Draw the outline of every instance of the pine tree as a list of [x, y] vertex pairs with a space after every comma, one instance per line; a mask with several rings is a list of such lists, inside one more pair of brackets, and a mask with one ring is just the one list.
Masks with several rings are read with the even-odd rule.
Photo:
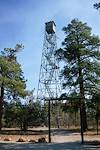
[[0, 87], [1, 89], [0, 93], [1, 91], [0, 100], [0, 131], [2, 127], [2, 121], [3, 109], [4, 101], [5, 97], [7, 99], [11, 98], [9, 99], [15, 99], [15, 100], [19, 98], [20, 97], [24, 97], [27, 93], [25, 89], [26, 87], [25, 81], [21, 67], [21, 66], [17, 61], [17, 55], [16, 57], [17, 52], [18, 52], [22, 49], [22, 45], [17, 44], [15, 48], [13, 49], [9, 48], [5, 48], [4, 51], [1, 51], [0, 60]]
[[59, 61], [63, 61], [64, 66], [62, 67], [61, 76], [63, 80], [63, 87], [71, 92], [68, 93], [70, 94], [74, 92], [77, 93], [78, 97], [80, 97], [80, 108], [82, 127], [82, 132], [86, 130], [87, 126], [86, 115], [85, 104], [85, 100], [93, 91], [98, 89], [100, 84], [100, 62], [99, 64], [100, 58], [100, 50], [99, 52], [100, 41], [99, 37], [91, 34], [91, 28], [86, 25], [88, 24], [84, 23], [83, 23], [77, 19], [73, 19], [69, 25], [68, 23], [68, 26], [63, 28], [63, 30], [65, 34], [65, 38], [63, 42], [62, 43], [62, 48], [56, 51], [56, 55], [59, 60]]

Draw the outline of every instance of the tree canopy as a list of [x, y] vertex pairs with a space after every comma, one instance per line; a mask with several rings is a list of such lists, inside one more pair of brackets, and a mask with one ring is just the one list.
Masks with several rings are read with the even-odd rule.
[[16, 100], [21, 97], [23, 98], [23, 97], [27, 95], [26, 86], [26, 80], [24, 79], [23, 72], [22, 73], [21, 65], [18, 63], [17, 58], [17, 52], [18, 52], [24, 47], [21, 45], [17, 44], [15, 48], [14, 49], [10, 48], [5, 48], [2, 52], [1, 50], [0, 61], [0, 85], [1, 89], [0, 90], [1, 90], [0, 101], [0, 120], [2, 117], [3, 106], [4, 100], [12, 99]]
[[[63, 30], [65, 34], [65, 38], [63, 42], [62, 43], [62, 48], [61, 48], [55, 52], [59, 60], [64, 62], [64, 65], [61, 72], [61, 76], [63, 79], [63, 87], [68, 89], [69, 88], [71, 94], [71, 92], [75, 92], [79, 94], [81, 93], [79, 92], [84, 92], [83, 95], [83, 96], [88, 95], [90, 95], [91, 92], [98, 90], [99, 87], [100, 89], [100, 69], [99, 71], [100, 65], [100, 50], [99, 52], [100, 41], [99, 37], [91, 34], [91, 28], [86, 25], [88, 24], [84, 23], [83, 23], [77, 19], [75, 19], [71, 21], [71, 23], [67, 25], [69, 26], [63, 28]], [[84, 91], [81, 91], [83, 90], [84, 88]]]
[[98, 9], [96, 10], [100, 9], [100, 1], [99, 3], [95, 3], [94, 6], [94, 8]]
[[63, 42], [62, 43], [62, 47], [56, 51], [56, 55], [59, 61], [64, 62], [62, 68], [61, 74], [60, 77], [62, 78], [63, 88], [67, 90], [66, 91], [67, 95], [71, 96], [74, 92], [75, 93], [74, 95], [77, 100], [78, 97], [79, 101], [78, 104], [79, 104], [81, 119], [81, 130], [82, 144], [83, 142], [83, 132], [86, 131], [87, 127], [86, 114], [86, 108], [85, 104], [86, 98], [90, 96], [97, 91], [100, 90], [100, 69], [99, 71], [100, 65], [100, 53], [99, 49], [100, 45], [100, 40], [98, 36], [92, 35], [91, 30], [92, 30], [87, 24], [82, 22], [77, 19], [73, 19], [69, 25], [62, 28], [65, 34], [65, 38]]
[[1, 51], [0, 60], [0, 67], [1, 71], [0, 80], [0, 85], [4, 85], [3, 86], [5, 90], [5, 94], [7, 95], [8, 93], [8, 98], [10, 98], [12, 96], [14, 99], [14, 96], [21, 96], [21, 97], [25, 96], [26, 92], [25, 90], [26, 86], [25, 80], [23, 74], [21, 67], [21, 66], [17, 61], [17, 57], [16, 55], [19, 50], [23, 48], [22, 47], [21, 45], [16, 45], [15, 49], [7, 48], [4, 49], [4, 51]]

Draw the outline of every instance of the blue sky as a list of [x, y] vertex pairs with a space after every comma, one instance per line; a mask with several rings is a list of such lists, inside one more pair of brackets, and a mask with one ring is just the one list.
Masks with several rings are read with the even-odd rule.
[[28, 80], [27, 83], [27, 89], [31, 89], [30, 90], [35, 88], [37, 90], [38, 81], [39, 77], [40, 64], [41, 60], [41, 56], [43, 47], [44, 27], [45, 22], [47, 22], [51, 20], [54, 20], [56, 24], [56, 33], [58, 38], [57, 42], [59, 47], [63, 39], [64, 35], [62, 31], [62, 27], [67, 25], [72, 19], [77, 18], [82, 21], [87, 23], [91, 28], [92, 26], [92, 32], [95, 34], [100, 35], [100, 13], [96, 11], [93, 7], [93, 4], [99, 0], [0, 0], [0, 50], [4, 49], [6, 47], [11, 47], [13, 48], [18, 42], [18, 44], [22, 43], [25, 47], [23, 51], [18, 55], [18, 61], [21, 63], [25, 78]]

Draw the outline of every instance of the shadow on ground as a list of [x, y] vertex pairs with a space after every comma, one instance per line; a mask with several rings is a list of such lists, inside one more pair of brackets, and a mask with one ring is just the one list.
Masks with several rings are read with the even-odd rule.
[[24, 143], [26, 144], [22, 143], [20, 144], [18, 143], [0, 143], [0, 150], [99, 150], [100, 148], [100, 146], [86, 145], [88, 144], [84, 145], [86, 144], [82, 145], [81, 143], [77, 142], [70, 142], [66, 143], [52, 143], [48, 144], [50, 143], [42, 144], [38, 143], [40, 144], [32, 144]]
[[80, 131], [77, 129], [72, 129], [74, 130], [68, 129], [64, 129], [61, 128], [57, 129], [51, 129], [51, 133], [52, 135], [56, 135], [67, 136], [65, 135], [69, 136], [73, 134], [75, 135], [76, 134], [80, 134]]
[[[30, 130], [24, 131], [13, 129], [14, 130], [9, 129], [11, 130], [7, 129], [9, 130], [5, 129], [7, 130], [1, 130], [0, 133], [2, 135], [43, 135], [48, 134], [48, 130], [42, 129], [44, 130], [32, 130], [34, 129]], [[64, 136], [68, 135], [67, 136], [73, 133], [77, 133], [78, 132], [79, 134], [79, 130], [77, 129], [72, 129], [74, 130], [68, 129], [64, 129], [60, 128], [62, 129], [58, 128], [60, 129], [51, 129], [51, 133], [54, 135], [66, 135]]]
[[9, 130], [2, 130], [1, 129], [0, 134], [5, 135], [41, 135], [49, 133], [48, 132], [48, 130], [26, 130], [28, 131], [15, 130], [16, 129], [12, 130], [11, 129]]

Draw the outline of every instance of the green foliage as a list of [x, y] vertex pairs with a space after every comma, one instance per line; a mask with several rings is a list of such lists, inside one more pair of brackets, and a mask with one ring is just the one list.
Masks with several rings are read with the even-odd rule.
[[[100, 111], [100, 91], [96, 91], [98, 92], [93, 93], [91, 100], [87, 103], [88, 109], [89, 114], [90, 113], [89, 119], [91, 115], [92, 116], [91, 120], [94, 116], [96, 122], [96, 126], [97, 134], [98, 136], [99, 129], [99, 125]], [[89, 110], [90, 110], [90, 111], [89, 112]]]
[[26, 86], [25, 82], [26, 82], [24, 78], [23, 73], [21, 67], [21, 65], [17, 62], [17, 58], [16, 55], [18, 51], [20, 51], [21, 48], [22, 50], [22, 45], [18, 45], [18, 43], [15, 48], [16, 49], [7, 48], [3, 49], [5, 50], [1, 52], [0, 59], [0, 85], [3, 85], [5, 92], [6, 95], [9, 95], [8, 98], [11, 98], [11, 95], [14, 99], [16, 96], [23, 97], [28, 93], [25, 90]]
[[[80, 97], [79, 102], [80, 100], [80, 105], [81, 125], [81, 134], [83, 137], [83, 132], [86, 131], [87, 127], [86, 112], [86, 107], [85, 103], [87, 95], [89, 97], [93, 92], [100, 89], [100, 69], [99, 71], [100, 65], [100, 53], [99, 49], [100, 45], [100, 41], [99, 37], [91, 34], [91, 28], [86, 25], [88, 24], [84, 23], [83, 23], [77, 19], [73, 19], [69, 25], [68, 23], [68, 26], [63, 28], [63, 30], [65, 34], [65, 38], [63, 42], [62, 43], [62, 48], [56, 51], [56, 55], [59, 61], [63, 61], [61, 74], [60, 76], [62, 79], [63, 84], [63, 88], [66, 89], [67, 93], [67, 96], [69, 96], [73, 98], [73, 95], [71, 94], [75, 93]], [[75, 102], [75, 98], [74, 101], [75, 105], [76, 104]]]
[[98, 9], [96, 10], [100, 9], [100, 3], [95, 3], [94, 6], [94, 8]]
[[[86, 95], [90, 94], [90, 93], [98, 88], [99, 88], [100, 84], [100, 69], [99, 71], [100, 65], [100, 50], [99, 52], [100, 41], [99, 37], [91, 34], [91, 28], [86, 25], [88, 24], [84, 23], [83, 23], [77, 19], [75, 19], [71, 21], [71, 23], [67, 25], [69, 26], [63, 28], [63, 30], [65, 34], [65, 38], [63, 42], [62, 43], [62, 48], [56, 51], [56, 55], [59, 60], [64, 62], [64, 66], [62, 67], [61, 76], [63, 80], [63, 87], [68, 89], [69, 88], [70, 93], [72, 92], [80, 93], [83, 89], [83, 96]], [[81, 90], [80, 88], [81, 85]]]
[[[91, 112], [91, 113], [95, 112], [94, 114], [96, 115], [96, 112], [99, 112], [100, 112], [100, 96], [100, 92], [99, 91], [94, 93], [93, 93], [92, 97], [87, 101], [87, 106], [89, 110], [90, 108]], [[99, 117], [100, 115], [100, 113], [99, 113]]]
[[78, 110], [80, 106], [80, 96], [75, 92], [74, 92], [69, 95], [71, 96], [67, 98], [67, 97], [66, 93], [63, 93], [60, 98], [64, 98], [68, 99], [64, 105], [62, 105], [62, 107], [63, 111], [68, 112], [74, 113], [72, 112], [78, 112]]
[[2, 127], [2, 121], [3, 109], [4, 99], [8, 100], [9, 99], [14, 100], [18, 100], [20, 97], [23, 98], [28, 94], [26, 90], [25, 91], [26, 87], [26, 81], [25, 81], [21, 67], [21, 66], [17, 61], [17, 52], [18, 52], [24, 47], [21, 45], [17, 44], [15, 48], [13, 49], [9, 48], [5, 48], [2, 52], [1, 50], [0, 59], [0, 88], [1, 86], [0, 91], [1, 89], [0, 94], [1, 92], [0, 99], [0, 131]]
[[41, 101], [37, 101], [33, 103], [23, 104], [20, 102], [7, 103], [5, 106], [4, 113], [5, 126], [8, 127], [18, 127], [22, 128], [20, 129], [25, 131], [29, 128], [28, 127], [38, 126], [45, 125], [46, 123], [46, 115], [47, 115], [44, 106], [43, 108], [40, 102]]
[[47, 115], [46, 106], [43, 106], [43, 103], [42, 105], [40, 101], [35, 101], [37, 102], [34, 102], [28, 105], [29, 109], [29, 124], [32, 126], [41, 126], [46, 124], [46, 121], [47, 117], [46, 119]]
[[93, 106], [95, 110], [96, 110], [100, 111], [100, 92], [96, 92], [98, 93], [94, 93], [91, 100]]
[[20, 109], [21, 104], [17, 102], [17, 103], [12, 102], [14, 103], [11, 102], [11, 103], [6, 102], [4, 106], [4, 113], [5, 127], [17, 127], [15, 126], [19, 123], [17, 121]]

